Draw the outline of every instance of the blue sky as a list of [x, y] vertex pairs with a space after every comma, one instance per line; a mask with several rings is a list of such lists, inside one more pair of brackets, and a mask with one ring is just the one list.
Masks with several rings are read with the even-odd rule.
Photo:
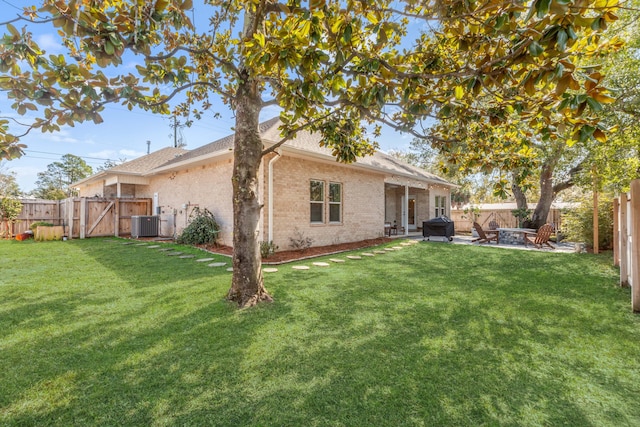
[[[157, 115], [137, 109], [130, 111], [125, 107], [118, 104], [107, 105], [102, 115], [105, 122], [99, 125], [90, 123], [77, 124], [73, 127], [65, 126], [57, 133], [43, 133], [36, 129], [20, 140], [27, 145], [24, 156], [18, 159], [2, 163], [1, 172], [15, 172], [20, 189], [26, 192], [34, 189], [38, 172], [46, 171], [48, 165], [68, 153], [82, 157], [94, 170], [108, 159], [118, 161], [122, 159], [131, 160], [147, 153], [147, 141], [151, 141], [150, 150], [154, 151], [173, 145], [172, 117]], [[218, 119], [206, 119], [196, 122], [189, 128], [185, 127], [181, 128], [181, 137], [187, 149], [193, 149], [231, 134], [234, 123], [233, 113], [220, 102], [213, 107], [222, 117]], [[412, 138], [408, 134], [403, 136], [386, 128], [378, 141], [382, 151], [407, 149]], [[45, 27], [34, 37], [41, 48], [49, 54], [65, 53], [55, 33], [50, 27]], [[16, 0], [0, 0], [0, 23], [16, 16], [22, 6], [31, 2]], [[29, 122], [35, 115], [20, 116], [11, 109], [11, 103], [4, 92], [0, 92], [0, 117], [11, 117], [23, 122]], [[129, 62], [125, 61], [114, 72], [128, 73], [139, 63], [133, 59]], [[278, 108], [268, 108], [262, 111], [261, 121], [277, 116]], [[18, 22], [15, 26], [20, 28], [25, 24]], [[13, 132], [19, 132], [18, 128], [12, 127]]]

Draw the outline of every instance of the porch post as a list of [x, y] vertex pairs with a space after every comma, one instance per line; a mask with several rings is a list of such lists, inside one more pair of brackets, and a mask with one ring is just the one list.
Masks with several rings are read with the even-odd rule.
[[403, 220], [403, 224], [405, 232], [405, 236], [408, 236], [409, 232], [408, 227], [408, 217], [409, 211], [408, 213], [409, 199], [409, 186], [405, 184], [405, 188], [404, 207], [403, 207], [405, 214]]
[[116, 197], [119, 198], [121, 197], [121, 184], [118, 179], [117, 185], [116, 183], [117, 192]]

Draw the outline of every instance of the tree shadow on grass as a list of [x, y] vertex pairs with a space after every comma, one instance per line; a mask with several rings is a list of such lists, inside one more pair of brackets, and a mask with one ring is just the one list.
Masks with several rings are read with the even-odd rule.
[[[525, 260], [486, 252], [484, 262], [472, 257], [468, 262], [452, 249], [431, 252], [420, 248], [299, 273], [284, 267], [265, 279], [277, 302], [241, 312], [215, 296], [227, 289], [225, 274], [205, 267], [185, 272], [178, 268], [169, 282], [163, 274], [139, 285], [134, 263], [116, 273], [127, 279], [125, 288], [105, 288], [103, 293], [81, 295], [77, 302], [52, 297], [51, 311], [58, 312], [51, 335], [45, 334], [46, 321], [24, 326], [31, 339], [2, 346], [2, 383], [10, 385], [1, 401], [0, 420], [9, 425], [492, 425], [613, 425], [634, 424], [640, 417], [634, 397], [638, 392], [638, 321], [619, 313], [620, 293], [616, 290], [603, 290], [603, 278], [590, 273], [580, 286], [570, 286], [576, 272], [585, 270], [586, 263], [563, 269], [550, 260], [541, 280], [529, 281], [530, 267], [514, 269]], [[88, 247], [110, 269], [119, 269], [119, 261]], [[169, 260], [156, 253], [165, 264], [192, 260]], [[635, 325], [621, 327], [621, 319]], [[497, 270], [510, 272], [509, 276], [496, 274]], [[128, 257], [138, 253], [121, 251]]]

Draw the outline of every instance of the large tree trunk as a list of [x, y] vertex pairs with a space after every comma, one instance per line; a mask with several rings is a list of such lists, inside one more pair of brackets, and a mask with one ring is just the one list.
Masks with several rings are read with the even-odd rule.
[[259, 125], [260, 100], [258, 83], [246, 73], [241, 78], [242, 82], [239, 86], [236, 96], [236, 123], [234, 149], [233, 182], [233, 211], [234, 219], [233, 242], [233, 272], [232, 285], [227, 297], [243, 308], [252, 306], [262, 301], [273, 301], [265, 289], [261, 267], [261, 257], [258, 239], [258, 227], [261, 208], [258, 198], [258, 173], [261, 159], [262, 143], [258, 129]]
[[542, 165], [540, 177], [540, 197], [536, 207], [532, 215], [532, 220], [533, 224], [536, 229], [545, 224], [550, 210], [551, 205], [556, 196], [556, 192], [554, 191], [553, 180], [553, 171], [555, 162], [546, 162]]

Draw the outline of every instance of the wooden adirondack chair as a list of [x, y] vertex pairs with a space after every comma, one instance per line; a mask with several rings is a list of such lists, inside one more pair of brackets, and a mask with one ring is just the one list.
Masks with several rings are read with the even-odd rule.
[[524, 242], [526, 247], [528, 243], [532, 244], [541, 250], [544, 244], [552, 249], [556, 248], [549, 243], [549, 239], [554, 232], [554, 227], [550, 224], [546, 224], [538, 229], [537, 233], [524, 233]]
[[499, 231], [497, 230], [484, 231], [480, 225], [474, 221], [473, 226], [478, 234], [478, 238], [472, 240], [472, 242], [478, 242], [479, 244], [484, 243], [489, 243], [494, 240], [497, 244], [499, 240]]

